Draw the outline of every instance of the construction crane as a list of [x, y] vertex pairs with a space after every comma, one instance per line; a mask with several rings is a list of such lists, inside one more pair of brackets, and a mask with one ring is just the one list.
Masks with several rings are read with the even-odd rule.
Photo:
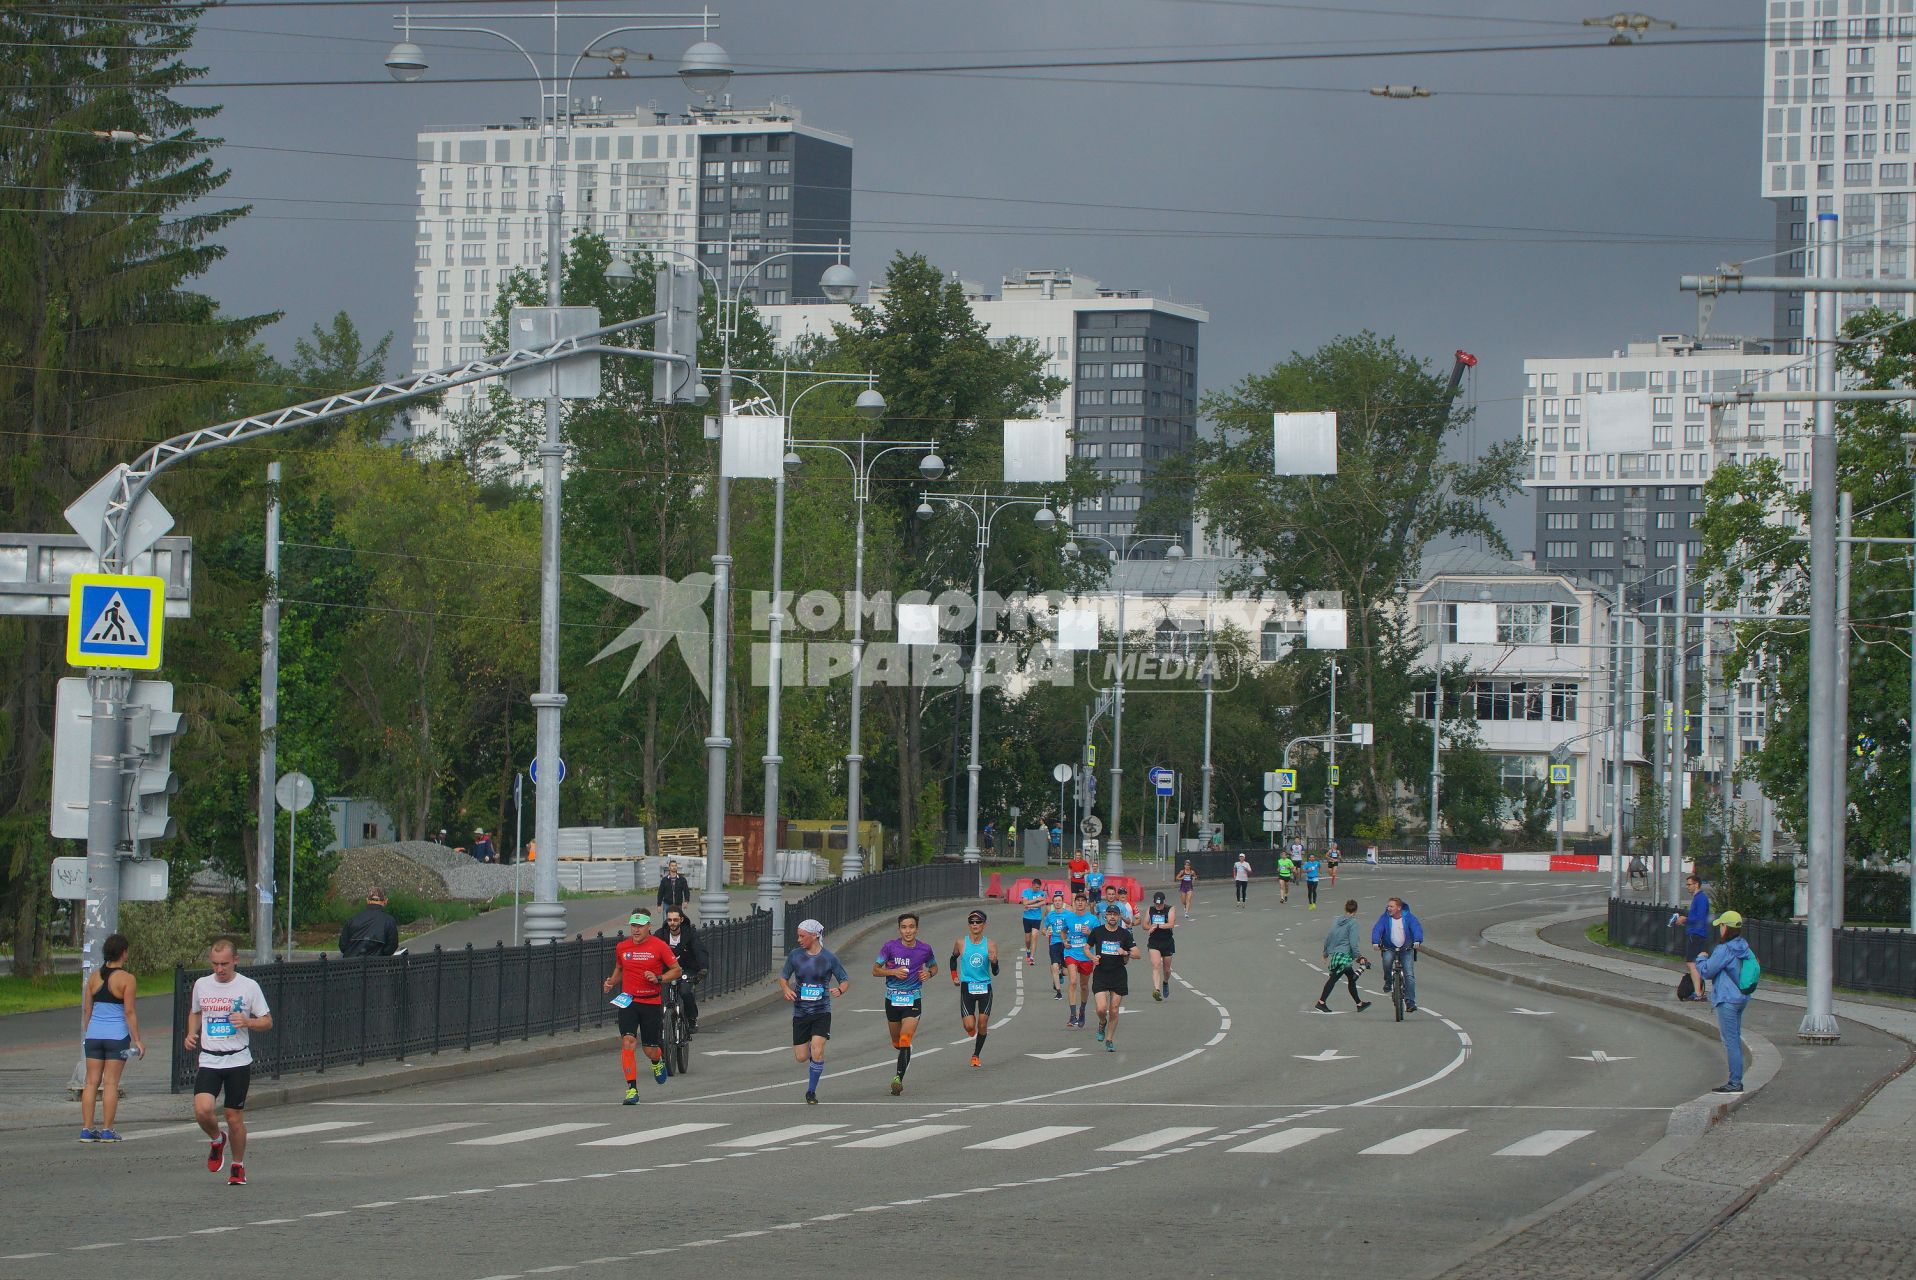
[[1454, 352], [1455, 361], [1451, 373], [1446, 399], [1446, 404], [1454, 402], [1466, 369], [1475, 367], [1479, 361], [1474, 355], [1461, 349]]

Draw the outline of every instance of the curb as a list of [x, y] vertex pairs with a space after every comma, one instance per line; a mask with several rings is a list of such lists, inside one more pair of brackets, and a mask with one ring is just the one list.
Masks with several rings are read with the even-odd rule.
[[[1781, 1066], [1780, 1053], [1768, 1038], [1745, 1027], [1743, 1038], [1750, 1052], [1745, 1073], [1745, 1092], [1735, 1095], [1703, 1094], [1674, 1109], [1665, 1131], [1669, 1137], [1700, 1135], [1753, 1097], [1775, 1077]], [[1569, 998], [1585, 1000], [1629, 1012], [1646, 1013], [1672, 1025], [1682, 1027], [1708, 1039], [1715, 1039], [1713, 1025], [1689, 1014], [1647, 1000], [1577, 987], [1568, 983], [1510, 973], [1433, 948], [1427, 941], [1421, 949], [1432, 957], [1478, 975]], [[1547, 925], [1597, 917], [1577, 913], [1504, 923], [1531, 932]]]
[[[262, 1107], [292, 1105], [363, 1094], [380, 1093], [412, 1085], [467, 1078], [576, 1058], [602, 1051], [619, 1037], [615, 1027], [582, 1030], [562, 1038], [552, 1037], [538, 1045], [504, 1050], [487, 1055], [421, 1063], [395, 1063], [379, 1073], [347, 1078], [301, 1080], [290, 1084], [254, 1084], [248, 1097], [249, 1111]], [[701, 1010], [701, 1026], [722, 1025], [774, 1006], [782, 1000], [775, 980], [768, 978], [722, 998], [725, 1007]], [[868, 924], [850, 926], [844, 946], [855, 947], [875, 933], [892, 927], [890, 918], [872, 918]], [[976, 899], [966, 897], [916, 904], [910, 909], [929, 911], [971, 903]]]

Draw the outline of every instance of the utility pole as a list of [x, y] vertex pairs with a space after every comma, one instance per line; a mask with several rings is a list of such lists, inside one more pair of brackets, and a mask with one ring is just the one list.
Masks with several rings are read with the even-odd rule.
[[1327, 843], [1333, 854], [1336, 848], [1335, 811], [1338, 781], [1336, 758], [1337, 728], [1336, 703], [1337, 677], [1340, 670], [1334, 657], [1329, 663], [1329, 681], [1328, 770]]
[[1430, 773], [1429, 829], [1427, 836], [1427, 856], [1430, 862], [1437, 863], [1441, 852], [1439, 792], [1440, 788], [1440, 756], [1443, 719], [1442, 690], [1443, 630], [1442, 605], [1438, 604], [1436, 619], [1436, 656], [1434, 668], [1433, 734]]
[[[1668, 711], [1665, 681], [1664, 619], [1662, 601], [1658, 599], [1655, 617], [1655, 634], [1653, 643], [1654, 685], [1652, 728], [1655, 738], [1653, 771], [1660, 800], [1664, 800], [1667, 815], [1668, 763], [1669, 754]], [[1653, 872], [1654, 882], [1660, 891], [1669, 881], [1663, 862], [1667, 849], [1667, 829], [1654, 845]], [[1656, 814], [1653, 806], [1651, 815], [1653, 822], [1667, 823], [1667, 816]]]
[[257, 851], [257, 872], [253, 895], [254, 963], [268, 963], [273, 953], [275, 866], [278, 685], [280, 595], [280, 498], [281, 464], [277, 461], [268, 463], [265, 550], [266, 591], [262, 612]]
[[1669, 867], [1666, 889], [1669, 903], [1681, 901], [1684, 847], [1683, 829], [1687, 742], [1687, 710], [1686, 689], [1688, 641], [1687, 541], [1678, 540], [1675, 570], [1675, 611], [1673, 616], [1672, 689], [1668, 754], [1670, 767], [1666, 812]]
[[1830, 824], [1830, 877], [1832, 900], [1832, 928], [1842, 928], [1846, 913], [1845, 884], [1847, 841], [1847, 788], [1849, 769], [1850, 624], [1853, 498], [1847, 490], [1838, 496], [1838, 517], [1835, 657], [1836, 693], [1830, 728], [1833, 755]]
[[1622, 892], [1622, 792], [1625, 769], [1623, 715], [1624, 706], [1622, 668], [1624, 618], [1622, 607], [1623, 589], [1620, 584], [1616, 589], [1611, 609], [1612, 648], [1610, 677], [1611, 729], [1610, 769], [1611, 773], [1611, 897], [1620, 897]]

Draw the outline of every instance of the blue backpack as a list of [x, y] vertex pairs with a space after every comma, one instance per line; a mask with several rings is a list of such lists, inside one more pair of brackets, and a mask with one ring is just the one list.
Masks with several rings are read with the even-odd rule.
[[1757, 989], [1760, 982], [1761, 974], [1760, 964], [1752, 953], [1742, 958], [1737, 976], [1737, 985], [1740, 992], [1747, 997], [1752, 995]]

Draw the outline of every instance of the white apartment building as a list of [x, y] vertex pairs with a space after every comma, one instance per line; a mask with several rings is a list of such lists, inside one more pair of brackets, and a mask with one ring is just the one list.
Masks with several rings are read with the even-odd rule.
[[[1196, 436], [1199, 333], [1209, 314], [1199, 306], [1133, 290], [1103, 288], [1098, 281], [1068, 270], [1030, 270], [1005, 276], [996, 296], [976, 284], [963, 284], [973, 311], [992, 339], [1023, 338], [1034, 342], [1046, 357], [1045, 372], [1070, 383], [1060, 397], [1043, 407], [1045, 414], [1070, 418], [1075, 455], [1092, 461], [1114, 486], [1111, 492], [1072, 511], [1074, 527], [1121, 543], [1132, 535], [1147, 476], [1160, 461], [1188, 449]], [[851, 321], [850, 305], [813, 300], [760, 307], [760, 314], [781, 346], [811, 335], [830, 337], [834, 324]], [[861, 301], [877, 306], [885, 288], [875, 283], [863, 289]]]
[[[1778, 265], [1785, 273], [1801, 274], [1816, 214], [1836, 212], [1842, 244], [1840, 272], [1846, 277], [1909, 280], [1912, 206], [1912, 103], [1916, 95], [1916, 0], [1767, 0], [1761, 194], [1775, 203]], [[1807, 323], [1802, 295], [1778, 294], [1774, 333], [1800, 350]], [[1875, 302], [1897, 312], [1910, 309], [1908, 294], [1846, 296], [1840, 303], [1844, 317]]]
[[[797, 110], [783, 102], [756, 109], [726, 105], [682, 115], [646, 108], [621, 113], [595, 97], [572, 105], [569, 142], [535, 119], [422, 131], [418, 136], [417, 216], [412, 365], [415, 372], [481, 356], [500, 289], [515, 269], [543, 270], [546, 238], [545, 203], [555, 171], [563, 186], [566, 236], [595, 231], [621, 248], [696, 254], [712, 271], [754, 301], [776, 303], [819, 294], [817, 278], [830, 261], [799, 256], [765, 264], [747, 280], [751, 267], [790, 243], [850, 244], [851, 139], [804, 124]], [[469, 387], [450, 394], [448, 409], [466, 408], [481, 391]]]

